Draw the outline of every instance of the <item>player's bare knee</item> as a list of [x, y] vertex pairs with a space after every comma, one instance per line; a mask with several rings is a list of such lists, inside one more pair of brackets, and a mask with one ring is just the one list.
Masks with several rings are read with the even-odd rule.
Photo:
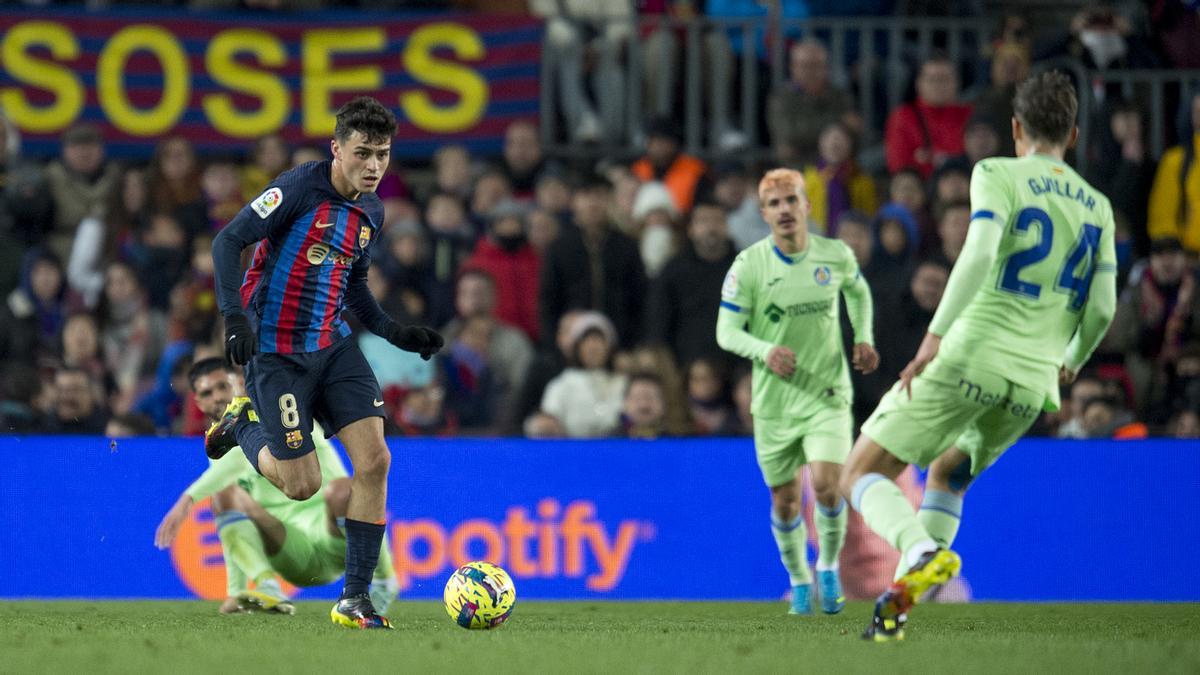
[[310, 498], [320, 490], [321, 484], [319, 474], [317, 477], [303, 476], [288, 481], [284, 486], [283, 492], [290, 499], [298, 501], [306, 500]]
[[821, 481], [813, 479], [812, 484], [817, 501], [823, 505], [829, 507], [835, 506], [840, 499], [842, 495], [839, 482], [834, 480]]
[[782, 519], [789, 521], [795, 518], [800, 513], [802, 504], [801, 496], [799, 490], [793, 487], [793, 489], [779, 488], [775, 489], [772, 493], [772, 497], [773, 507], [776, 515]]
[[381, 482], [385, 481], [390, 467], [390, 452], [385, 444], [381, 443], [369, 452], [362, 453], [357, 458], [354, 468], [355, 476], [363, 479]]

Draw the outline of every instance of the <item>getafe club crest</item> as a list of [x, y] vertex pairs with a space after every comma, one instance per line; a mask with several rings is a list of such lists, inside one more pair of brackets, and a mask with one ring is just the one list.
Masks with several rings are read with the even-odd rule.
[[358, 240], [359, 247], [364, 249], [368, 247], [371, 237], [371, 230], [369, 226], [363, 225], [360, 229]]
[[832, 279], [832, 275], [829, 266], [821, 265], [814, 270], [814, 281], [821, 286], [825, 286], [829, 284]]

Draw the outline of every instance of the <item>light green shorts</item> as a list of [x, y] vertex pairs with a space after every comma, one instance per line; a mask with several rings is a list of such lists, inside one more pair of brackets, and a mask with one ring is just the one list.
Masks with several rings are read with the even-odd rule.
[[753, 426], [757, 460], [765, 482], [770, 487], [786, 484], [795, 478], [797, 470], [808, 462], [819, 461], [843, 464], [851, 449], [852, 417], [850, 409], [843, 401], [836, 400], [831, 404], [825, 401], [814, 402], [810, 407], [812, 414], [804, 418], [787, 418], [755, 417]]
[[324, 508], [312, 508], [300, 511], [283, 522], [286, 529], [286, 538], [281, 550], [269, 558], [271, 565], [285, 580], [294, 585], [304, 587], [322, 585], [333, 582], [343, 575], [345, 562], [345, 542], [343, 538], [333, 536], [328, 529]]
[[936, 359], [926, 370], [913, 381], [911, 401], [898, 384], [886, 393], [875, 411], [863, 425], [862, 432], [902, 461], [925, 467], [949, 447], [956, 447], [971, 458], [971, 475], [977, 475], [989, 466], [1026, 432], [1042, 411], [1045, 395], [1013, 383], [1001, 376], [958, 363]]

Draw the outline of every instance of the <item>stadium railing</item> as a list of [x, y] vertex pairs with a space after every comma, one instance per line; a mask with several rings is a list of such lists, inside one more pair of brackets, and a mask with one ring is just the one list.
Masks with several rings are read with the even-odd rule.
[[[634, 36], [643, 36], [655, 30], [670, 30], [678, 36], [682, 81], [682, 117], [687, 151], [704, 157], [718, 154], [714, 139], [705, 137], [704, 36], [715, 29], [740, 38], [740, 49], [735, 52], [737, 73], [733, 99], [738, 103], [737, 128], [746, 134], [751, 154], [760, 154], [765, 143], [759, 127], [767, 94], [788, 80], [787, 45], [801, 37], [814, 36], [827, 46], [833, 85], [854, 89], [859, 112], [868, 123], [868, 142], [878, 142], [885, 113], [903, 101], [914, 66], [938, 48], [956, 62], [968, 64], [968, 77], [973, 80], [983, 66], [977, 54], [992, 25], [986, 18], [938, 18], [884, 17], [880, 18], [742, 19], [703, 17], [687, 20], [663, 16], [639, 18]], [[544, 43], [542, 66], [541, 121], [543, 141], [550, 152], [560, 156], [629, 154], [633, 150], [632, 133], [588, 148], [570, 142], [562, 128], [562, 105], [554, 72], [553, 51]], [[626, 129], [640, 129], [648, 113], [641, 101], [645, 82], [644, 59], [654, 58], [637, 39], [630, 39], [622, 62], [626, 101]], [[765, 40], [765, 61], [758, 49], [760, 39]]]
[[[704, 36], [715, 29], [740, 37], [740, 50], [735, 53], [737, 75], [731, 93], [738, 110], [729, 112], [748, 140], [748, 149], [737, 152], [740, 157], [764, 158], [770, 155], [761, 123], [768, 94], [788, 81], [787, 45], [802, 37], [815, 37], [828, 48], [832, 84], [854, 90], [858, 111], [866, 122], [863, 144], [880, 143], [886, 113], [906, 100], [917, 64], [938, 49], [960, 66], [965, 85], [986, 83], [988, 65], [981, 49], [994, 25], [988, 18], [924, 18], [914, 17], [777, 19], [734, 19], [703, 17], [686, 20], [664, 16], [640, 17], [634, 36], [644, 36], [655, 30], [670, 30], [678, 36], [682, 102], [673, 108], [681, 113], [686, 151], [705, 158], [722, 154], [714, 139], [706, 133], [705, 53]], [[1061, 58], [1034, 63], [1035, 70], [1051, 67], [1067, 70], [1082, 85], [1080, 91], [1080, 146], [1085, 148], [1105, 102], [1092, 89], [1119, 89], [1126, 99], [1144, 102], [1149, 126], [1149, 149], [1156, 158], [1172, 143], [1171, 125], [1176, 124], [1176, 103], [1200, 88], [1200, 70], [1086, 70], [1077, 59]], [[544, 143], [550, 153], [564, 157], [631, 156], [639, 152], [634, 131], [641, 128], [651, 108], [643, 104], [646, 58], [669, 64], [670, 60], [649, 52], [639, 39], [630, 39], [622, 65], [625, 85], [626, 135], [591, 146], [572, 143], [562, 127], [562, 107], [550, 49], [543, 49], [540, 119]], [[765, 62], [757, 50], [760, 36], [767, 46]]]

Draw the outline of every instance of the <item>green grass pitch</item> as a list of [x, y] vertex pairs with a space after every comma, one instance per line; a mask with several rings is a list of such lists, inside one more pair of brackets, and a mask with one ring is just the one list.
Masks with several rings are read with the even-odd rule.
[[329, 623], [327, 602], [301, 602], [295, 617], [263, 615], [218, 616], [215, 602], [0, 602], [0, 673], [344, 673], [348, 672], [571, 673], [868, 673], [876, 674], [911, 673], [1195, 673], [1200, 672], [1200, 604], [1017, 604], [921, 605], [913, 611], [906, 642], [874, 645], [857, 639], [870, 610], [868, 603], [850, 603], [839, 616], [788, 617], [783, 603], [619, 602], [519, 602], [510, 623], [494, 631], [466, 631], [453, 624], [438, 602], [399, 602], [390, 612], [397, 630], [365, 633], [341, 629]]

